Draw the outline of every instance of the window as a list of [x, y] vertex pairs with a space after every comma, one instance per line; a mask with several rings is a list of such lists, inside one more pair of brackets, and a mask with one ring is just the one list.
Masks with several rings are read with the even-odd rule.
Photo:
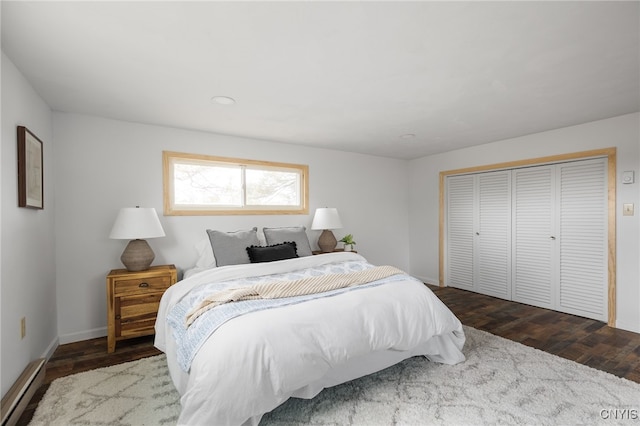
[[228, 214], [308, 214], [308, 166], [302, 165], [189, 154], [163, 151], [164, 215], [205, 215]]

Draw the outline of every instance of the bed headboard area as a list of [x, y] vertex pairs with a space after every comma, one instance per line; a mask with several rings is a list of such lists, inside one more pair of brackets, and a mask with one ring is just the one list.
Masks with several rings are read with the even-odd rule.
[[203, 230], [202, 236], [194, 245], [196, 257], [191, 267], [187, 267], [184, 272], [185, 277], [200, 270], [220, 266], [278, 260], [294, 257], [312, 256], [312, 250], [305, 226], [287, 226], [285, 227], [264, 227], [260, 229], [256, 227], [231, 231], [216, 229], [210, 229]]

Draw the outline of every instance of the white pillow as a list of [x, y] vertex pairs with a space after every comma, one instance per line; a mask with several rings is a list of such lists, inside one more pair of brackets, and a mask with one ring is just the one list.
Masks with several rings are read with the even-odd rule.
[[216, 262], [210, 240], [208, 236], [200, 240], [197, 244], [196, 242], [195, 248], [198, 254], [198, 259], [194, 267], [200, 268], [204, 268], [217, 267]]

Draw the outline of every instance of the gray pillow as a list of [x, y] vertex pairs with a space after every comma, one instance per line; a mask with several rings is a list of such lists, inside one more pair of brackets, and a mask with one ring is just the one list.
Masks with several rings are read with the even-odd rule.
[[257, 226], [249, 230], [243, 230], [232, 232], [226, 232], [207, 229], [207, 233], [209, 237], [214, 255], [216, 260], [216, 265], [221, 266], [239, 264], [246, 264], [250, 263], [250, 259], [246, 249], [251, 246], [256, 246], [260, 244], [257, 235]]
[[265, 236], [266, 244], [271, 245], [280, 244], [292, 241], [296, 243], [298, 257], [311, 256], [312, 254], [311, 247], [306, 233], [306, 229], [303, 225], [298, 227], [263, 228], [263, 232]]

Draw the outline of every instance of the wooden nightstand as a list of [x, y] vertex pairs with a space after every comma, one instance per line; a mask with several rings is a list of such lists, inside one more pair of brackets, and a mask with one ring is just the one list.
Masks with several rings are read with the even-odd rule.
[[106, 278], [107, 290], [108, 334], [108, 353], [114, 352], [117, 341], [123, 340], [135, 337], [154, 334], [154, 328], [160, 299], [166, 289], [177, 282], [177, 272], [174, 265], [153, 266], [148, 270], [137, 272], [131, 272], [124, 269], [112, 270]]
[[[320, 250], [316, 251], [312, 251], [313, 256], [314, 255], [324, 254], [327, 253]], [[331, 252], [343, 252], [346, 250], [342, 249], [335, 249]], [[356, 253], [358, 252], [354, 250], [352, 250], [349, 252]], [[331, 253], [330, 251], [329, 253]]]

